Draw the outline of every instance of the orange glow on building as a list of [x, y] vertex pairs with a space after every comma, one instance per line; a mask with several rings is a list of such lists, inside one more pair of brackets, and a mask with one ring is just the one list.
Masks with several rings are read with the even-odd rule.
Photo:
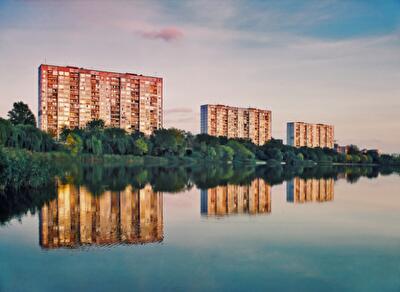
[[240, 108], [223, 105], [201, 105], [201, 133], [202, 133], [214, 136], [222, 136], [230, 138], [242, 138], [249, 139], [254, 143], [258, 145], [262, 145], [271, 139], [271, 111], [252, 108]]
[[163, 124], [163, 78], [151, 77], [129, 73], [120, 73], [101, 71], [67, 66], [67, 67], [41, 64], [39, 68], [39, 128], [52, 134], [58, 136], [63, 128], [85, 127], [88, 122], [94, 119], [103, 119], [106, 126], [120, 127], [128, 131], [140, 131], [149, 136], [155, 130], [161, 128]]
[[334, 146], [334, 126], [330, 125], [318, 124], [312, 124], [301, 122], [292, 122], [287, 124], [287, 144], [296, 147], [304, 147], [302, 146], [311, 147], [320, 147], [322, 148], [327, 147], [332, 149]]

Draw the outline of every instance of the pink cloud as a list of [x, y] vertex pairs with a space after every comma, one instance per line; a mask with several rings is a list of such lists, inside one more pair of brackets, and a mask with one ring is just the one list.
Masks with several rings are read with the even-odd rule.
[[169, 28], [165, 28], [158, 30], [151, 30], [139, 32], [140, 35], [145, 38], [152, 39], [161, 39], [168, 42], [177, 40], [183, 37], [183, 32], [177, 28], [173, 27], [167, 27]]

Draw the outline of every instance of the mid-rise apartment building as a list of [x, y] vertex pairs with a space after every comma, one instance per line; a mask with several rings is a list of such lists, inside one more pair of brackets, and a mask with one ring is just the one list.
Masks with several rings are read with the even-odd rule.
[[241, 108], [222, 105], [208, 105], [201, 105], [201, 133], [208, 134], [214, 136], [224, 136], [230, 138], [244, 138], [249, 139], [254, 143], [259, 145], [263, 144], [271, 139], [271, 111], [253, 108]]
[[68, 66], [67, 67], [42, 64], [39, 68], [39, 101], [38, 112], [39, 128], [57, 136], [63, 128], [85, 127], [88, 122], [94, 119], [103, 119], [106, 126], [119, 127], [129, 131], [140, 131], [148, 135], [163, 126], [163, 78], [152, 77], [129, 73], [120, 73], [101, 71]]
[[301, 122], [291, 122], [287, 124], [287, 144], [296, 147], [300, 147], [304, 146], [309, 147], [318, 147], [325, 148], [323, 147], [334, 148], [334, 126], [330, 125], [320, 124], [313, 124]]

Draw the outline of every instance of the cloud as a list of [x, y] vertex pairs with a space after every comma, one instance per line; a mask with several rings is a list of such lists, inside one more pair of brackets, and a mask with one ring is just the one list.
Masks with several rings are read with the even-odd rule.
[[191, 113], [194, 111], [190, 108], [186, 107], [175, 107], [177, 108], [173, 108], [167, 109], [163, 112], [168, 113], [175, 113], [182, 114]]
[[175, 41], [180, 39], [184, 36], [183, 32], [179, 29], [175, 27], [166, 27], [168, 28], [163, 28], [159, 30], [152, 30], [140, 31], [139, 34], [140, 35], [144, 38], [151, 39], [161, 39], [167, 42]]
[[192, 117], [183, 117], [181, 118], [171, 119], [167, 119], [164, 121], [168, 124], [177, 123], [184, 123], [193, 122], [196, 120]]

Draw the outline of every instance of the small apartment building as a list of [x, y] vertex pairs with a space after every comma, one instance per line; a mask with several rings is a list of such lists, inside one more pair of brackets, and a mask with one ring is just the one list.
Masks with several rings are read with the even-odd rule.
[[201, 133], [202, 133], [214, 136], [222, 136], [230, 138], [242, 138], [249, 139], [254, 143], [258, 145], [262, 145], [271, 139], [271, 111], [253, 108], [241, 108], [222, 105], [208, 105], [201, 105]]
[[291, 122], [287, 124], [287, 144], [296, 147], [302, 147], [304, 146], [309, 147], [334, 148], [334, 126], [330, 125], [320, 124], [313, 124], [301, 122]]

